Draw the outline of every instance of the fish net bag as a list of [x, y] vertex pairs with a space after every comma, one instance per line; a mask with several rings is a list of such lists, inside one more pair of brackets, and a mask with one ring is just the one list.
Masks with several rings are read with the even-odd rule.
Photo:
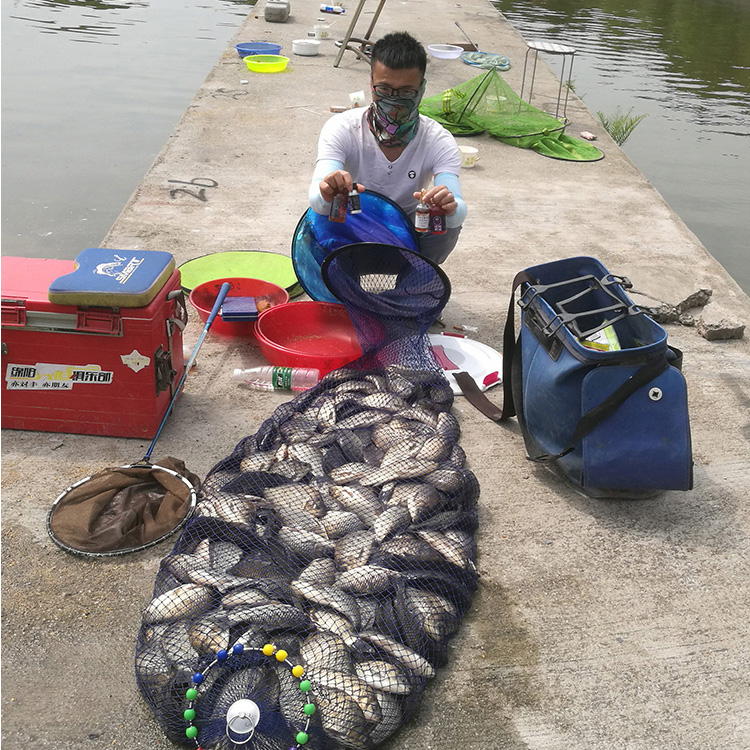
[[453, 393], [432, 354], [425, 334], [448, 300], [450, 285], [443, 271], [417, 253], [396, 246], [362, 243], [342, 247], [324, 260], [322, 271], [327, 286], [347, 307], [363, 348], [362, 358], [328, 374], [314, 387], [278, 407], [256, 433], [245, 438], [205, 477], [195, 514], [161, 564], [137, 640], [135, 665], [138, 686], [170, 739], [190, 747], [262, 750], [376, 748], [417, 710], [427, 683], [447, 660], [447, 646], [459, 627], [478, 581], [475, 567], [478, 485], [459, 444], [459, 424], [451, 412]]

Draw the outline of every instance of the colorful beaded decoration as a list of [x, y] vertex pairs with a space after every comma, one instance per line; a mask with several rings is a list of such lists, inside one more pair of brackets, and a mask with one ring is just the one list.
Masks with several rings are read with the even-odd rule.
[[[195, 740], [197, 750], [202, 750], [197, 740], [198, 727], [193, 723], [196, 715], [195, 704], [198, 698], [198, 689], [205, 679], [207, 673], [217, 664], [226, 662], [230, 656], [243, 654], [247, 651], [257, 652], [269, 657], [274, 656], [276, 660], [289, 666], [294, 677], [300, 680], [299, 689], [304, 693], [310, 692], [312, 686], [309, 680], [302, 680], [304, 669], [301, 665], [294, 665], [289, 661], [287, 652], [269, 643], [260, 648], [246, 648], [240, 643], [236, 643], [230, 651], [223, 649], [217, 652], [214, 660], [201, 671], [194, 674], [192, 680], [195, 685], [187, 690], [185, 696], [188, 702], [188, 707], [183, 714], [183, 718], [189, 723], [185, 733], [188, 738]], [[288, 750], [299, 750], [308, 742], [310, 721], [316, 710], [315, 703], [309, 702], [304, 705], [305, 724], [304, 729], [295, 735], [295, 743]]]

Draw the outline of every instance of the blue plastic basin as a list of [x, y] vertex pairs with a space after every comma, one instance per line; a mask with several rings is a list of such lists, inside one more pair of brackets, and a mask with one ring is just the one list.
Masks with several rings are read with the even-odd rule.
[[235, 45], [235, 47], [240, 57], [244, 57], [252, 55], [263, 54], [267, 54], [278, 55], [283, 47], [277, 44], [265, 42], [249, 42]]

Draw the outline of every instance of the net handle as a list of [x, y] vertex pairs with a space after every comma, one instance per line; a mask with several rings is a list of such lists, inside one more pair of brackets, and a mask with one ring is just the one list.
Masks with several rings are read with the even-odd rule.
[[179, 394], [192, 367], [201, 345], [222, 305], [225, 298], [231, 286], [229, 282], [224, 282], [221, 287], [211, 311], [189, 360], [185, 367], [184, 372], [155, 435], [147, 451], [142, 460], [143, 464], [150, 464], [150, 458], [159, 437], [168, 417], [172, 410]]

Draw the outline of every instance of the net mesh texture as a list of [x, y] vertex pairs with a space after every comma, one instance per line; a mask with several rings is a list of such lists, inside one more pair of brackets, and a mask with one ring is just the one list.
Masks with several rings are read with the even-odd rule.
[[324, 376], [318, 385], [279, 406], [254, 434], [240, 441], [231, 454], [212, 468], [202, 486], [195, 514], [159, 567], [151, 603], [145, 609], [137, 641], [135, 664], [139, 688], [171, 740], [206, 750], [288, 750], [292, 748], [374, 748], [397, 730], [418, 708], [426, 683], [446, 661], [448, 641], [457, 631], [478, 582], [475, 567], [478, 485], [459, 444], [459, 424], [451, 412], [453, 393], [429, 347], [426, 332], [446, 303], [451, 289], [443, 270], [407, 248], [360, 242], [339, 249], [325, 259], [321, 271], [326, 284], [346, 306], [362, 343], [362, 358]]
[[602, 151], [585, 141], [565, 134], [566, 122], [564, 118], [559, 119], [531, 105], [518, 96], [496, 70], [489, 70], [484, 73], [439, 94], [423, 99], [420, 105], [420, 113], [434, 119], [455, 135], [475, 135], [486, 132], [507, 144], [522, 148], [532, 149], [548, 157], [576, 161], [596, 161], [603, 158]]

